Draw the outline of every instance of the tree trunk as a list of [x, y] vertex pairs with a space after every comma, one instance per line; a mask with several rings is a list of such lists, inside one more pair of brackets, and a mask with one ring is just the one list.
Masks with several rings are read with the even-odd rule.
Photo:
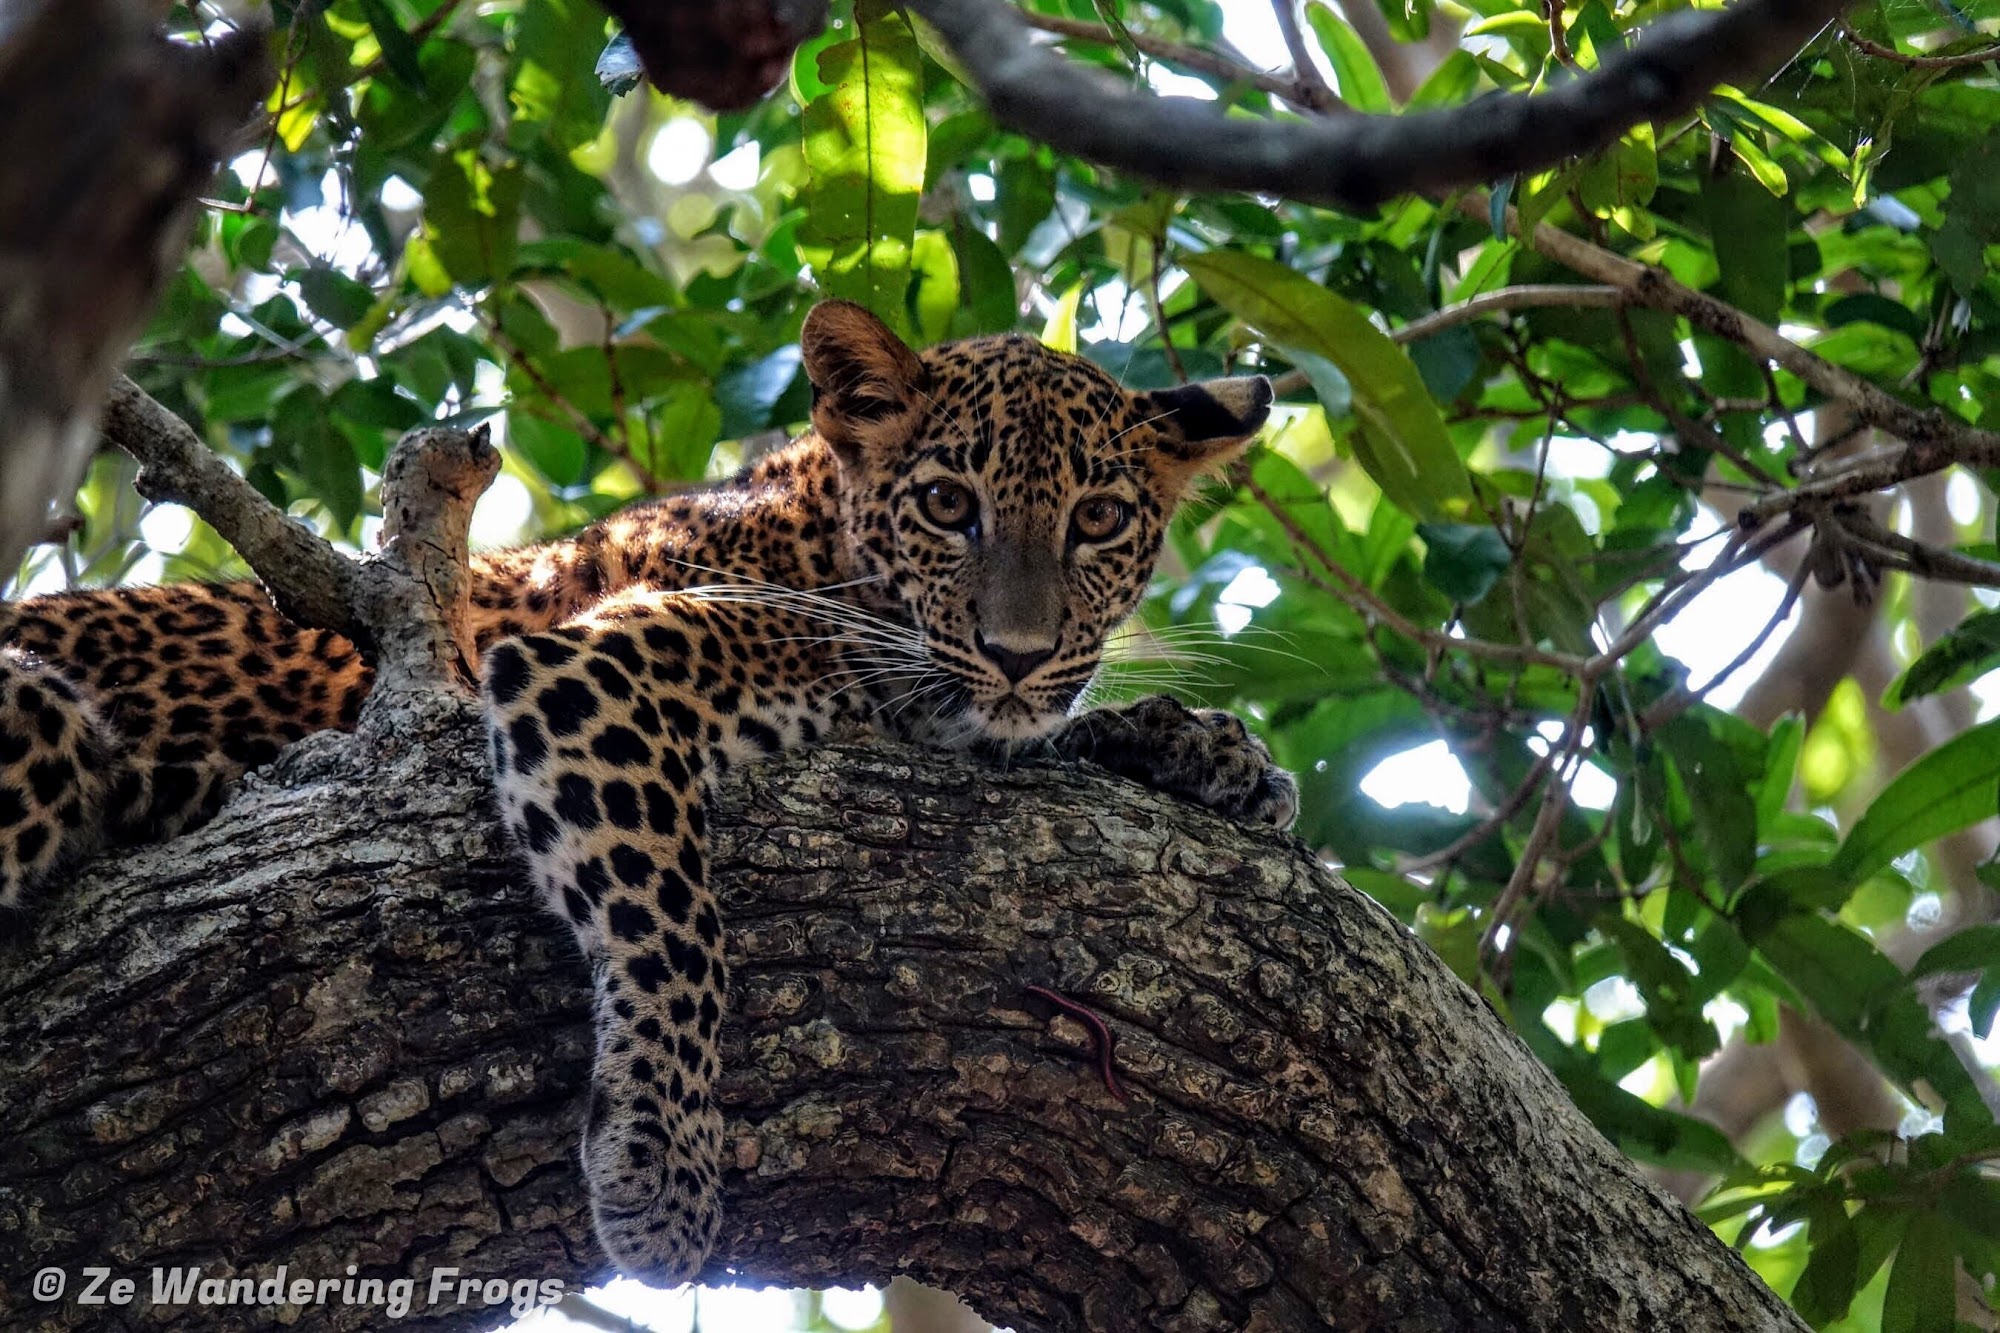
[[[731, 788], [715, 823], [714, 865], [731, 932], [734, 995], [721, 1093], [735, 1146], [724, 1234], [706, 1279], [829, 1286], [907, 1276], [959, 1292], [984, 1316], [1017, 1329], [1794, 1329], [1804, 1327], [1705, 1227], [1633, 1172], [1492, 1012], [1389, 916], [1288, 839], [1241, 830], [1191, 807], [1073, 767], [991, 765], [874, 742], [775, 761]], [[170, 844], [106, 858], [40, 908], [29, 936], [0, 955], [0, 1327], [123, 1328], [179, 1317], [178, 1327], [374, 1328], [396, 1288], [319, 1292], [305, 1305], [155, 1309], [152, 1268], [199, 1266], [205, 1275], [319, 1280], [415, 1277], [410, 1325], [492, 1328], [525, 1287], [458, 1287], [460, 1278], [579, 1282], [602, 1274], [572, 1156], [589, 1055], [586, 972], [561, 926], [540, 915], [493, 822], [477, 725], [454, 708], [427, 734], [404, 733], [394, 747], [328, 734], [294, 747], [208, 826]], [[1099, 1079], [1087, 1028], [1023, 996], [1028, 983], [1072, 994], [1111, 1020], [1124, 1104]], [[64, 1297], [39, 1302], [31, 1274], [62, 1269]]]

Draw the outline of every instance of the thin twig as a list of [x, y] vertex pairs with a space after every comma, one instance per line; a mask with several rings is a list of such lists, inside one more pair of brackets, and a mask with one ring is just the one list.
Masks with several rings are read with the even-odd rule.
[[1516, 815], [1533, 795], [1556, 760], [1558, 748], [1552, 744], [1537, 759], [1523, 779], [1492, 813], [1443, 848], [1399, 865], [1398, 870], [1402, 874], [1422, 873], [1434, 868], [1453, 864], [1467, 852], [1496, 833]]
[[1949, 55], [1913, 55], [1882, 45], [1862, 36], [1854, 29], [1846, 18], [1842, 17], [1838, 22], [1844, 39], [1865, 54], [1915, 68], [1941, 69], [1956, 68], [1992, 62], [2000, 58], [2000, 44], [1995, 44], [1972, 51]]
[[1559, 740], [1550, 742], [1548, 754], [1560, 754], [1542, 788], [1542, 803], [1508, 882], [1489, 909], [1489, 918], [1481, 938], [1479, 952], [1497, 974], [1504, 968], [1498, 936], [1509, 925], [1516, 906], [1533, 890], [1537, 869], [1555, 836], [1568, 800], [1596, 692], [1595, 678], [1581, 681], [1577, 705], [1566, 720]]
[[[1857, 467], [1836, 476], [1811, 479], [1790, 490], [1779, 490], [1744, 506], [1739, 519], [1752, 528], [1796, 507], [1868, 493], [1957, 464], [1978, 467], [2000, 466], [2000, 433], [1981, 429], [1934, 409], [1917, 408], [1806, 349], [1732, 305], [1682, 284], [1661, 269], [1628, 259], [1544, 223], [1523, 236], [1517, 212], [1510, 206], [1506, 211], [1507, 228], [1536, 251], [1586, 277], [1620, 288], [1634, 304], [1664, 311], [1745, 348], [1753, 357], [1777, 364], [1826, 397], [1846, 405], [1860, 422], [1899, 436], [1904, 447], [1877, 455], [1878, 464]], [[1468, 215], [1485, 222], [1490, 204], [1482, 191], [1462, 197], [1459, 207]]]
[[1801, 562], [1788, 583], [1786, 592], [1778, 607], [1748, 644], [1733, 658], [1699, 687], [1675, 689], [1655, 702], [1640, 717], [1640, 731], [1650, 734], [1705, 698], [1750, 661], [1769, 639], [1779, 626], [1790, 618], [1811, 572], [1811, 562]]
[[1304, 39], [1298, 16], [1298, 0], [1272, 0], [1272, 7], [1292, 61], [1294, 77], [1313, 109], [1324, 114], [1350, 113], [1354, 109], [1337, 95], [1325, 81]]

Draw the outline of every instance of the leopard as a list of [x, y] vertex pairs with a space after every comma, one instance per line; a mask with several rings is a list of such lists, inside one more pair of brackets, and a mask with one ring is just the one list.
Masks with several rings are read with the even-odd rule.
[[[1198, 481], [1242, 454], [1268, 418], [1273, 388], [1256, 374], [1135, 391], [1089, 360], [1014, 333], [913, 348], [867, 308], [836, 299], [811, 308], [798, 337], [812, 404], [806, 433], [728, 479], [630, 505], [565, 538], [473, 557], [469, 619], [499, 816], [544, 905], [571, 929], [591, 974], [595, 1052], [578, 1147], [596, 1236], [613, 1266], [637, 1279], [668, 1286], [699, 1275], [719, 1235], [724, 1137], [717, 1050], [729, 992], [721, 916], [708, 871], [709, 802], [720, 780], [763, 757], [859, 730], [1006, 759], [1035, 754], [1097, 766], [1248, 823], [1288, 828], [1298, 809], [1298, 785], [1238, 717], [1163, 697], [1082, 708], [1113, 631], [1135, 611], [1153, 576], [1171, 519]], [[15, 908], [96, 847], [171, 836], [210, 817], [237, 779], [307, 733], [355, 727], [373, 678], [365, 655], [339, 635], [290, 623], [253, 582], [88, 591], [25, 600], [0, 632], [0, 906]]]

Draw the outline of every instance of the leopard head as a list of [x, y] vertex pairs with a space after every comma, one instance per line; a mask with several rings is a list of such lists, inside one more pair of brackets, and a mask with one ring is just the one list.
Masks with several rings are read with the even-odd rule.
[[858, 564], [920, 634], [931, 671], [920, 713], [950, 724], [930, 728], [938, 737], [1018, 742], [1046, 735], [1059, 725], [1097, 669], [1107, 634], [1134, 610], [1149, 583], [1171, 515], [1195, 478], [1238, 454], [1267, 418], [1273, 390], [1263, 377], [1231, 378], [1158, 391], [1129, 391], [1093, 363], [1017, 335], [973, 339], [915, 352], [863, 307], [828, 301], [812, 310], [801, 333], [804, 363], [814, 391], [812, 422], [838, 461], [844, 524]]

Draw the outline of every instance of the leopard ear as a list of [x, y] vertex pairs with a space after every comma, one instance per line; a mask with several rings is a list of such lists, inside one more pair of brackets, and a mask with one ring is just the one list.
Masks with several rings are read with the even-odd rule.
[[1161, 455], [1168, 464], [1191, 474], [1224, 464], [1244, 448], [1266, 421], [1274, 394], [1270, 381], [1261, 375], [1213, 380], [1137, 395], [1137, 406], [1142, 416], [1153, 418]]
[[917, 356], [887, 325], [861, 305], [841, 300], [819, 302], [808, 314], [801, 332], [802, 361], [813, 389], [812, 422], [823, 437], [841, 454], [852, 454], [868, 443], [897, 441], [906, 436], [922, 413], [930, 377]]

